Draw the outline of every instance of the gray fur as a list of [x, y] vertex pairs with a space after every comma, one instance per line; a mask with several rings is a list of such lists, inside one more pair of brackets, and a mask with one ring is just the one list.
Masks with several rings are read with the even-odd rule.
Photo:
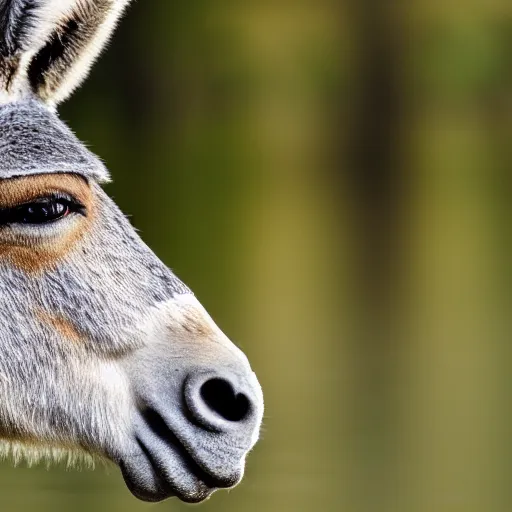
[[87, 178], [91, 178], [101, 182], [109, 181], [109, 174], [102, 162], [84, 146], [64, 123], [51, 111], [35, 99], [12, 103], [0, 107], [0, 179], [43, 173], [78, 173]]
[[[118, 464], [131, 491], [142, 500], [157, 501], [174, 495], [191, 502], [202, 501], [216, 489], [234, 486], [242, 478], [246, 455], [257, 440], [263, 411], [261, 388], [243, 353], [223, 334], [190, 291], [141, 240], [129, 222], [98, 184], [109, 179], [105, 167], [58, 118], [51, 106], [63, 99], [84, 77], [127, 2], [123, 0], [0, 0], [0, 184], [33, 175], [74, 173], [84, 179], [91, 192], [91, 203], [82, 214], [75, 213], [43, 225], [16, 223], [0, 225], [0, 445], [49, 455], [68, 449], [106, 457]], [[41, 248], [54, 249], [65, 236], [82, 225], [88, 226], [58, 258], [32, 270], [6, 255], [14, 247], [38, 254]], [[206, 384], [216, 396], [205, 397]]]

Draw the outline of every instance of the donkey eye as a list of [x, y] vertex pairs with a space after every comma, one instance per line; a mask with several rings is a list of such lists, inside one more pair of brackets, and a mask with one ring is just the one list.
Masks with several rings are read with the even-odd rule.
[[16, 208], [13, 214], [12, 222], [15, 222], [29, 224], [39, 224], [56, 220], [68, 214], [69, 212], [69, 206], [63, 200], [57, 200], [48, 199], [23, 205]]
[[65, 198], [51, 197], [46, 197], [27, 203], [10, 208], [0, 209], [0, 224], [42, 224], [52, 222], [62, 218], [70, 214], [81, 210], [82, 206], [75, 202]]

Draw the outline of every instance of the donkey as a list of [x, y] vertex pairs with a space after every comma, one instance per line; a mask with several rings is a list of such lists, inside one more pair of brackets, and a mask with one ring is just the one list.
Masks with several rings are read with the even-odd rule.
[[110, 179], [106, 169], [57, 116], [56, 107], [82, 82], [130, 0], [0, 0], [0, 436], [3, 453], [32, 457], [82, 453], [111, 460], [120, 467], [129, 490], [141, 500], [158, 501], [175, 496], [186, 502], [201, 502], [217, 489], [235, 486], [243, 476], [246, 456], [257, 440], [263, 412], [262, 390], [244, 354], [222, 333], [189, 289], [151, 252], [100, 185]]

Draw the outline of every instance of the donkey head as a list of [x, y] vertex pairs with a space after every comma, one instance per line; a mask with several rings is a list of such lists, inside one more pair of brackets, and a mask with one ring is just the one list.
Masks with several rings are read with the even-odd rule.
[[261, 388], [243, 353], [221, 332], [191, 292], [143, 243], [127, 220], [99, 185], [110, 178], [104, 166], [55, 115], [55, 106], [68, 96], [84, 77], [129, 0], [0, 0], [0, 440], [4, 451], [20, 451], [30, 456], [78, 452], [106, 457], [119, 465], [130, 490], [142, 500], [157, 501], [173, 495], [190, 502], [202, 501], [216, 489], [235, 486], [242, 477], [246, 455], [258, 438], [263, 406]]

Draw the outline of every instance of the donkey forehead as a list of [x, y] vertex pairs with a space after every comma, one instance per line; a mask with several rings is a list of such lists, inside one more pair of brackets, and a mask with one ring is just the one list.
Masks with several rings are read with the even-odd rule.
[[53, 173], [76, 173], [101, 182], [109, 181], [109, 174], [102, 162], [84, 146], [64, 123], [59, 119], [55, 113], [35, 99], [22, 102], [16, 102], [0, 106], [0, 179], [38, 174]]

